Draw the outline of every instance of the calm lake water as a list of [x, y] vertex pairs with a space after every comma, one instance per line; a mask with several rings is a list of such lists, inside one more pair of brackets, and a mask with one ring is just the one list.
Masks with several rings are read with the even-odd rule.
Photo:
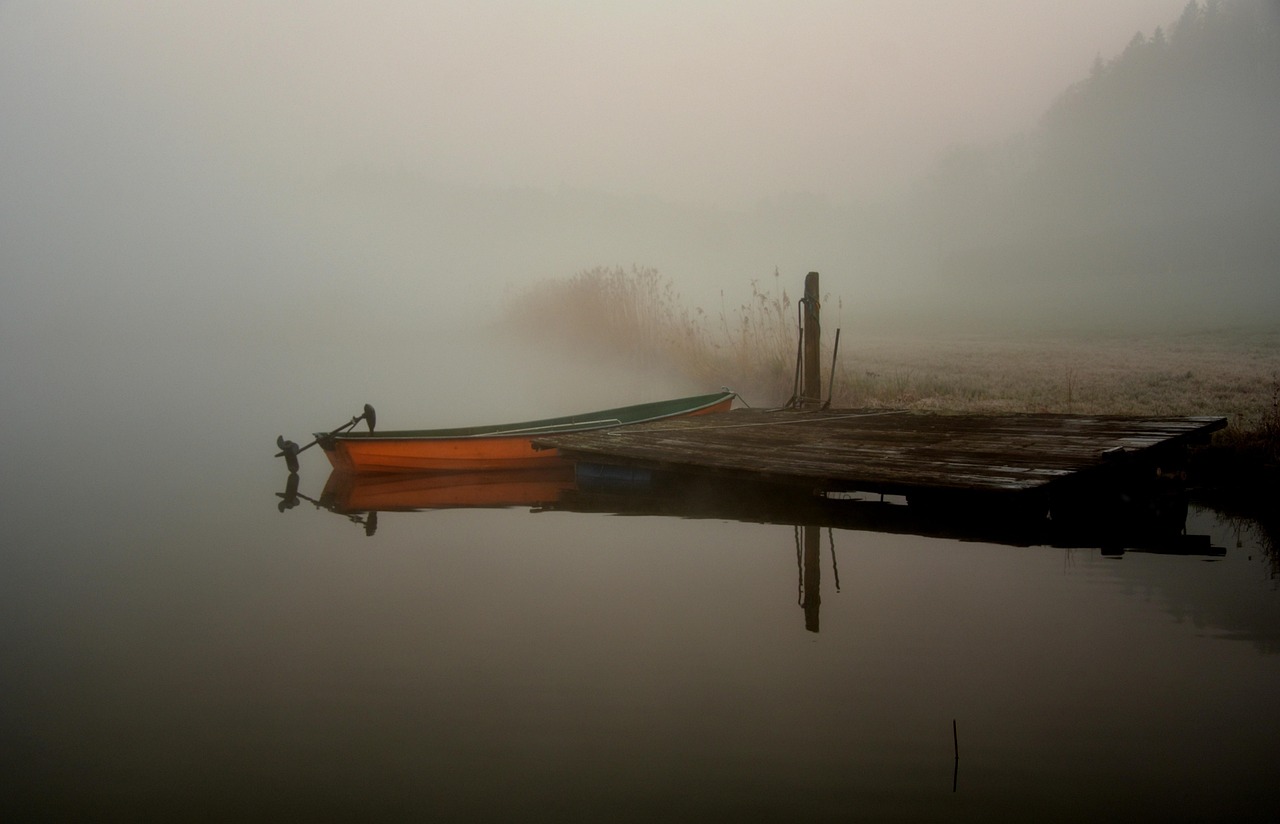
[[[451, 423], [520, 369], [468, 392], [411, 394], [393, 368], [300, 372], [285, 354], [256, 356], [247, 343], [240, 356], [172, 367], [162, 356], [100, 375], [94, 362], [54, 379], [8, 363], [10, 433], [3, 442], [0, 703], [1, 807], [5, 820], [349, 820], [358, 817], [452, 820], [1274, 820], [1280, 813], [1280, 593], [1275, 564], [1253, 524], [1192, 506], [1185, 532], [1206, 537], [1199, 554], [1177, 555], [1000, 543], [840, 526], [807, 534], [794, 523], [755, 523], [751, 512], [702, 509], [698, 518], [524, 506], [379, 513], [376, 528], [306, 502], [279, 511], [287, 474], [271, 453], [277, 433], [300, 440], [375, 401], [385, 426]], [[299, 493], [318, 499], [329, 469], [315, 449], [304, 454]], [[508, 415], [491, 408], [484, 420], [557, 412], [531, 389]]]

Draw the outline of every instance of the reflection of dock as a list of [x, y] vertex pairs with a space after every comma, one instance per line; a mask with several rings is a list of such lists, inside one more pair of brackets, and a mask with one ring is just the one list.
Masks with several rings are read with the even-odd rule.
[[1053, 519], [1036, 510], [1019, 507], [982, 506], [966, 508], [907, 505], [868, 498], [837, 498], [815, 495], [798, 487], [767, 484], [729, 483], [698, 476], [632, 472], [628, 483], [580, 483], [545, 508], [563, 511], [660, 516], [818, 527], [1028, 547], [1097, 548], [1110, 555], [1130, 551], [1177, 555], [1222, 556], [1225, 550], [1212, 546], [1208, 536], [1185, 534], [1186, 500], [1176, 499], [1162, 507], [1138, 512], [1117, 512], [1106, 509], [1075, 513], [1075, 517]]
[[970, 497], [1066, 493], [1106, 485], [1131, 485], [1181, 468], [1186, 446], [1225, 426], [1224, 417], [1145, 418], [1093, 417], [1041, 414], [1003, 415], [958, 415], [866, 410], [773, 410], [741, 409], [703, 418], [544, 438], [535, 445], [557, 448], [566, 457], [583, 462], [697, 474], [729, 479], [795, 485], [817, 492], [862, 491], [938, 500], [958, 494]]
[[[1180, 497], [1134, 512], [1101, 508], [1075, 511], [1072, 518], [1049, 518], [1039, 509], [1016, 506], [954, 507], [896, 503], [870, 498], [823, 496], [798, 486], [733, 481], [696, 475], [654, 472], [558, 462], [551, 468], [505, 472], [357, 475], [333, 471], [315, 505], [346, 516], [375, 516], [380, 512], [409, 512], [447, 509], [528, 507], [533, 510], [707, 519], [866, 531], [1008, 545], [1098, 548], [1105, 552], [1142, 551], [1166, 554], [1221, 555], [1223, 550], [1211, 546], [1206, 536], [1185, 535], [1186, 502]], [[297, 492], [297, 476], [290, 476], [289, 490], [280, 495], [282, 511], [308, 499]]]
[[984, 507], [964, 508], [903, 505], [880, 500], [821, 496], [794, 485], [763, 484], [593, 465], [557, 462], [553, 468], [505, 472], [356, 475], [334, 471], [317, 501], [298, 492], [298, 476], [292, 473], [278, 506], [282, 513], [304, 501], [346, 517], [372, 536], [377, 530], [379, 512], [409, 513], [462, 508], [530, 507], [533, 511], [548, 511], [726, 520], [794, 526], [799, 602], [807, 631], [819, 632], [822, 582], [821, 528], [828, 528], [832, 571], [837, 592], [839, 581], [832, 528], [1022, 546], [1092, 547], [1114, 556], [1133, 551], [1221, 557], [1226, 551], [1211, 545], [1208, 536], [1185, 535], [1186, 506], [1158, 509], [1151, 518], [1097, 518], [1068, 521], [1048, 519], [1022, 507]]

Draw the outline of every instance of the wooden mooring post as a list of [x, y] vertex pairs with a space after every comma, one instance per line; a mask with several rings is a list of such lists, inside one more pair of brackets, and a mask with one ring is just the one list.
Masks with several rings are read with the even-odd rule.
[[819, 272], [808, 272], [805, 280], [802, 304], [802, 327], [801, 331], [803, 359], [801, 388], [797, 400], [797, 406], [801, 407], [821, 405], [823, 396], [821, 382], [820, 351], [820, 307]]

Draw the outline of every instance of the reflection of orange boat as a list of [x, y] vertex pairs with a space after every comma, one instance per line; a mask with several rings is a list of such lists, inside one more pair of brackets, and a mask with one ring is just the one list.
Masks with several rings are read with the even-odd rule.
[[373, 511], [408, 511], [437, 508], [474, 507], [540, 506], [555, 503], [564, 492], [575, 487], [573, 463], [559, 459], [543, 460], [544, 466], [528, 469], [463, 472], [357, 475], [336, 470], [330, 476], [321, 495], [320, 503], [327, 508], [342, 513]]
[[533, 437], [598, 429], [727, 411], [733, 403], [734, 392], [717, 393], [605, 410], [584, 414], [510, 424], [449, 429], [316, 434], [317, 439], [336, 470], [364, 473], [387, 473], [513, 469], [538, 466], [557, 458], [555, 449], [535, 450], [532, 445]]

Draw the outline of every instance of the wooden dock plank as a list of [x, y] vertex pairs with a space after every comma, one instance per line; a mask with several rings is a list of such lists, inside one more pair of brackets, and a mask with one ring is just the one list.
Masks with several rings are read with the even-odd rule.
[[1075, 475], [1201, 438], [1226, 425], [1223, 417], [1146, 418], [1051, 415], [956, 415], [877, 410], [839, 410], [815, 411], [739, 409], [722, 414], [599, 431], [553, 436], [535, 441], [539, 447], [552, 447], [577, 460], [688, 472], [707, 472], [745, 478], [810, 484], [823, 489], [857, 489], [869, 491], [956, 490], [1012, 491], [1035, 489]]

